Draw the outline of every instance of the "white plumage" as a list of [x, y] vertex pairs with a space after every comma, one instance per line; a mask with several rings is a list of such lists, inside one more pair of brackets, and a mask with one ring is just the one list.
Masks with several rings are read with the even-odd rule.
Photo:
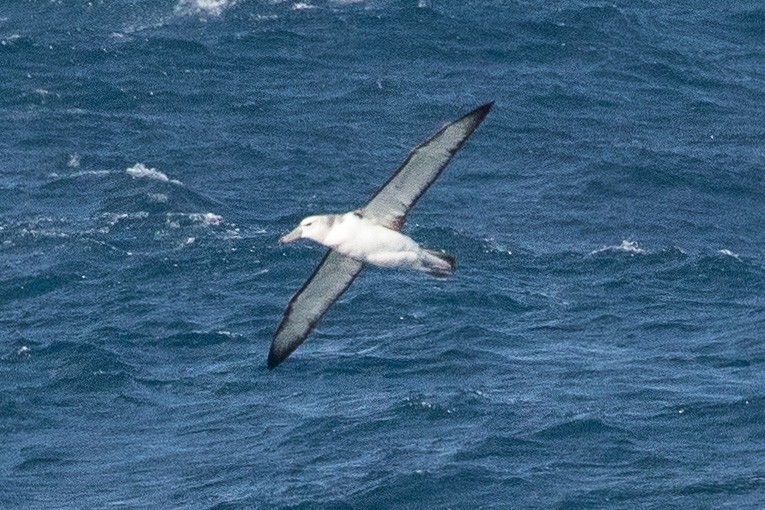
[[300, 238], [307, 238], [355, 260], [383, 267], [413, 269], [426, 272], [435, 276], [445, 276], [455, 270], [454, 258], [442, 253], [423, 249], [411, 238], [397, 231], [387, 228], [361, 216], [359, 212], [350, 212], [342, 215], [329, 215], [311, 216], [304, 219], [297, 228], [279, 240], [284, 244]]

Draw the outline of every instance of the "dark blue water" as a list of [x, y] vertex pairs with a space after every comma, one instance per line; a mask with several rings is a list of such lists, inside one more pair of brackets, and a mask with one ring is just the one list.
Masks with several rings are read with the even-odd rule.
[[[8, 0], [0, 8], [0, 507], [6, 509], [152, 508], [548, 508], [761, 509], [765, 504], [765, 11], [760, 1], [726, 3], [637, 1], [463, 2], [449, 0], [365, 1], [156, 0], [35, 2]], [[362, 205], [414, 147], [445, 123], [491, 99], [495, 109], [410, 216], [405, 232], [429, 248], [445, 249], [457, 257], [459, 271], [449, 279], [371, 268], [364, 272], [303, 346], [273, 373], [264, 366], [271, 337], [289, 298], [316, 266], [324, 251], [308, 243], [279, 247], [277, 239], [308, 214], [346, 211]]]

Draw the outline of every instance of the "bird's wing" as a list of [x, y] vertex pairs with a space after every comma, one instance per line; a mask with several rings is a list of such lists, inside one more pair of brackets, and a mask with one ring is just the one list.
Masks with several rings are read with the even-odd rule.
[[408, 211], [442, 172], [453, 156], [485, 118], [494, 103], [490, 102], [477, 108], [456, 121], [447, 125], [432, 137], [414, 149], [404, 162], [382, 187], [360, 211], [366, 217], [382, 225], [395, 230], [401, 230]]
[[299, 291], [292, 297], [281, 322], [273, 338], [268, 357], [268, 366], [271, 370], [287, 358], [306, 338], [323, 315], [333, 303], [337, 300], [353, 281], [362, 269], [363, 263], [333, 251], [329, 250], [315, 271]]

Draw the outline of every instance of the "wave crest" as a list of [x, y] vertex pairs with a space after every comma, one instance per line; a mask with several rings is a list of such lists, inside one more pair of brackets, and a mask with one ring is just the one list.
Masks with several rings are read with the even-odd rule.
[[177, 14], [184, 15], [189, 15], [202, 14], [212, 16], [219, 16], [227, 9], [233, 6], [237, 3], [237, 0], [179, 0], [174, 9]]
[[637, 255], [635, 254], [643, 255], [648, 253], [646, 249], [641, 248], [636, 241], [628, 240], [623, 240], [620, 245], [616, 246], [609, 246], [598, 249], [591, 252], [591, 255], [607, 252], [619, 252], [628, 253], [631, 255]]
[[138, 163], [133, 166], [125, 170], [132, 178], [146, 178], [174, 184], [181, 185], [180, 181], [174, 179], [170, 179], [166, 174], [154, 168], [150, 168], [141, 163]]

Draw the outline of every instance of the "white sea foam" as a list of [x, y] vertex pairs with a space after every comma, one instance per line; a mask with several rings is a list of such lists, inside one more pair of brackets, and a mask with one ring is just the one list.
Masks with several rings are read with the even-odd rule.
[[638, 243], [634, 241], [627, 240], [623, 240], [621, 244], [617, 248], [617, 250], [622, 251], [629, 253], [639, 254], [643, 254], [647, 253], [647, 251], [639, 247]]
[[495, 252], [512, 256], [512, 252], [508, 246], [502, 243], [498, 243], [493, 237], [483, 237], [484, 247], [484, 253], [490, 253]]
[[125, 171], [134, 178], [147, 178], [165, 182], [169, 182], [174, 184], [181, 185], [180, 181], [174, 179], [170, 179], [167, 175], [153, 168], [150, 168], [141, 163], [136, 164]]
[[[15, 236], [25, 238], [40, 239], [69, 238], [71, 235], [72, 225], [67, 219], [41, 216], [17, 222], [0, 225], [0, 231], [5, 231], [6, 229]], [[9, 240], [5, 240], [4, 245], [13, 245], [14, 243]]]
[[9, 36], [1, 39], [0, 40], [0, 45], [5, 46], [12, 45], [16, 41], [20, 39], [22, 35], [18, 34], [13, 34]]
[[189, 218], [193, 221], [201, 223], [205, 225], [219, 225], [223, 219], [222, 216], [215, 214], [211, 212], [205, 213], [190, 213]]
[[115, 172], [108, 170], [79, 170], [71, 173], [63, 174], [63, 175], [56, 172], [52, 172], [48, 174], [48, 177], [55, 179], [69, 179], [87, 176], [101, 176], [111, 174]]
[[159, 193], [150, 193], [147, 195], [149, 200], [154, 203], [166, 203], [170, 200], [167, 194]]
[[184, 219], [195, 223], [199, 223], [205, 226], [216, 226], [221, 224], [223, 220], [223, 217], [217, 214], [210, 212], [204, 213], [167, 213], [166, 221], [166, 225], [171, 228], [181, 228], [181, 225], [184, 224]]
[[74, 153], [69, 156], [69, 158], [67, 162], [67, 166], [71, 168], [79, 168], [80, 164], [80, 158], [79, 154], [75, 153]]
[[237, 0], [179, 0], [175, 7], [175, 11], [177, 14], [186, 15], [203, 14], [213, 16], [220, 16], [227, 8], [231, 7], [237, 3]]
[[72, 177], [93, 176], [98, 176], [107, 175], [112, 173], [112, 171], [106, 170], [86, 170], [82, 171], [74, 172], [68, 176]]
[[278, 19], [278, 15], [273, 14], [271, 15], [264, 15], [258, 14], [251, 18], [257, 21], [272, 21]]
[[316, 6], [303, 2], [299, 2], [297, 3], [296, 3], [292, 6], [292, 10], [305, 10], [312, 9], [316, 8]]
[[726, 249], [725, 249], [718, 250], [718, 254], [719, 253], [726, 256], [731, 257], [735, 259], [740, 261], [741, 260], [738, 254], [735, 253], [730, 250]]
[[628, 253], [632, 255], [639, 254], [645, 254], [648, 252], [646, 250], [640, 247], [636, 241], [627, 240], [623, 240], [621, 244], [617, 246], [610, 246], [595, 250], [590, 253], [595, 254], [606, 252], [621, 252]]
[[149, 215], [149, 213], [144, 211], [140, 211], [135, 213], [105, 213], [101, 216], [106, 219], [109, 226], [113, 226], [120, 222], [120, 221], [127, 220], [146, 219]]
[[44, 229], [26, 228], [22, 228], [18, 233], [22, 236], [29, 236], [33, 238], [68, 238], [69, 234], [65, 232], [56, 230]]

